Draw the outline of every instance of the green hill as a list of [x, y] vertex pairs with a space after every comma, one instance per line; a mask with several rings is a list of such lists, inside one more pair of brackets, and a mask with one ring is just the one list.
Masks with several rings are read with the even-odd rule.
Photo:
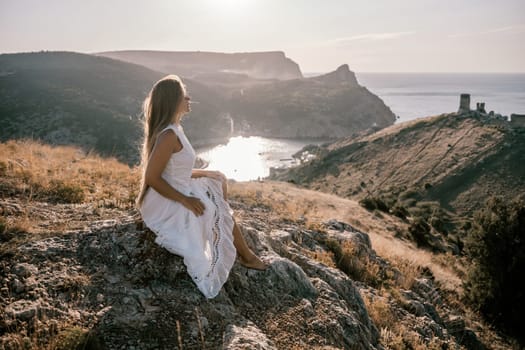
[[[153, 83], [165, 74], [137, 65], [106, 58], [70, 52], [41, 52], [37, 53], [8, 54], [0, 55], [0, 130], [0, 140], [30, 137], [54, 144], [75, 144], [87, 149], [94, 149], [103, 155], [115, 155], [120, 159], [132, 163], [138, 160], [138, 145], [141, 134], [140, 114], [142, 102]], [[188, 135], [197, 142], [215, 138], [222, 138], [228, 135], [229, 128], [218, 111], [217, 105], [221, 103], [221, 98], [212, 91], [203, 85], [188, 79], [184, 79], [192, 96], [202, 102], [193, 108], [191, 115], [185, 123]]]

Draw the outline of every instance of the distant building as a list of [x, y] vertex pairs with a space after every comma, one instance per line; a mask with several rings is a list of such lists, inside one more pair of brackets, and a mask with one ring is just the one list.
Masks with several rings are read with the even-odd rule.
[[460, 97], [460, 106], [458, 112], [458, 113], [471, 111], [470, 110], [470, 94], [461, 94]]
[[511, 121], [510, 121], [512, 126], [521, 127], [525, 127], [525, 114], [511, 114]]
[[481, 113], [486, 113], [485, 106], [485, 102], [480, 102], [476, 103], [476, 111], [480, 112]]

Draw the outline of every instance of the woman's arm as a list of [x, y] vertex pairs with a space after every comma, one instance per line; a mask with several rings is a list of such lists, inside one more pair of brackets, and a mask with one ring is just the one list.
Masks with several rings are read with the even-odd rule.
[[225, 175], [219, 171], [208, 170], [200, 169], [194, 169], [193, 168], [191, 177], [193, 178], [204, 177], [208, 177], [213, 178], [222, 182], [228, 181]]
[[204, 177], [207, 175], [205, 175], [207, 171], [206, 170], [198, 169], [192, 169], [192, 172], [191, 177], [194, 178]]
[[166, 180], [162, 178], [162, 173], [173, 152], [179, 152], [182, 148], [182, 144], [172, 129], [160, 134], [153, 149], [145, 171], [145, 180], [146, 184], [156, 190], [160, 194], [169, 199], [179, 202], [198, 216], [203, 214], [205, 208], [201, 201], [197, 198], [187, 196], [173, 188]]

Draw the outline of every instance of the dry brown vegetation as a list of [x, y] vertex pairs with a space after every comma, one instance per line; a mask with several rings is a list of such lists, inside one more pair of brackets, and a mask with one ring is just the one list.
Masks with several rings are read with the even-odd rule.
[[[264, 210], [270, 222], [287, 221], [300, 222], [310, 229], [319, 229], [322, 222], [332, 219], [347, 222], [370, 236], [372, 248], [394, 268], [400, 272], [400, 278], [390, 275], [378, 280], [381, 268], [371, 260], [358, 258], [353, 246], [344, 244], [327, 251], [311, 252], [311, 257], [329, 266], [336, 266], [358, 280], [378, 288], [380, 295], [373, 298], [364, 297], [370, 315], [380, 330], [382, 343], [393, 349], [438, 349], [438, 343], [425, 344], [412, 332], [398, 325], [397, 318], [386, 306], [385, 298], [393, 298], [402, 302], [399, 289], [410, 289], [415, 278], [419, 277], [424, 269], [429, 269], [444, 292], [448, 303], [454, 304], [465, 317], [467, 325], [477, 330], [485, 343], [499, 344], [498, 336], [475, 315], [460, 303], [458, 296], [465, 267], [465, 262], [450, 254], [437, 254], [417, 249], [412, 242], [396, 239], [397, 233], [407, 229], [407, 223], [396, 217], [386, 214], [377, 215], [369, 212], [354, 201], [328, 194], [299, 188], [287, 183], [266, 181], [258, 182], [230, 183], [230, 198], [254, 210]], [[21, 141], [11, 141], [0, 144], [0, 241], [9, 241], [12, 249], [29, 234], [53, 231], [58, 234], [77, 225], [81, 225], [91, 217], [111, 216], [110, 209], [129, 210], [133, 208], [140, 175], [137, 168], [132, 168], [113, 159], [106, 159], [94, 154], [86, 153], [75, 147], [53, 147], [31, 140]], [[40, 349], [54, 349], [67, 348], [71, 342], [89, 338], [89, 332], [72, 324], [57, 325], [57, 335], [46, 345], [39, 344], [37, 331], [31, 335], [20, 333], [21, 348], [25, 346]], [[86, 276], [78, 276], [64, 282], [66, 289], [74, 291], [77, 286], [87, 282]], [[6, 243], [2, 243], [2, 250], [6, 249]], [[53, 204], [52, 208], [47, 208], [47, 203]]]
[[[417, 279], [428, 271], [434, 276], [448, 306], [464, 317], [466, 325], [478, 333], [484, 344], [489, 344], [496, 349], [507, 349], [510, 345], [477, 314], [463, 304], [460, 297], [462, 290], [462, 282], [467, 266], [465, 259], [448, 253], [435, 253], [417, 248], [413, 242], [397, 238], [399, 232], [407, 229], [408, 224], [399, 218], [385, 213], [378, 215], [374, 212], [370, 213], [356, 202], [333, 195], [309, 190], [284, 182], [263, 181], [263, 182], [242, 182], [230, 184], [230, 197], [254, 208], [263, 206], [268, 212], [268, 217], [270, 221], [289, 220], [304, 222], [309, 229], [323, 231], [321, 222], [334, 219], [349, 223], [370, 236], [372, 247], [379, 256], [387, 260], [392, 268], [400, 272], [395, 275], [387, 273], [382, 275], [381, 281], [377, 277], [381, 268], [375, 263], [365, 257], [360, 259], [355, 253], [355, 248], [347, 242], [338, 248], [321, 252], [312, 252], [309, 256], [328, 266], [335, 266], [347, 273], [354, 279], [376, 287], [380, 293], [379, 297], [364, 296], [369, 314], [380, 331], [381, 343], [391, 349], [440, 349], [453, 346], [452, 344], [445, 344], [437, 338], [427, 342], [419, 337], [417, 333], [400, 324], [398, 316], [393, 314], [386, 303], [386, 299], [392, 299], [401, 304], [405, 302], [399, 290], [409, 290]], [[340, 249], [339, 255], [333, 251]]]
[[[138, 169], [129, 167], [113, 158], [103, 158], [93, 153], [87, 153], [78, 148], [69, 146], [51, 146], [32, 140], [18, 140], [0, 143], [0, 196], [2, 200], [0, 207], [0, 241], [8, 241], [13, 238], [20, 239], [26, 235], [53, 231], [58, 232], [77, 227], [86, 221], [86, 215], [99, 216], [112, 208], [131, 209], [134, 205], [139, 179]], [[82, 206], [82, 210], [73, 210], [66, 204], [74, 204]], [[55, 207], [47, 205], [52, 203]]]
[[124, 208], [133, 206], [138, 184], [138, 170], [125, 165], [113, 158], [103, 158], [93, 153], [87, 153], [78, 148], [69, 146], [54, 147], [32, 140], [19, 140], [0, 143], [0, 175], [2, 179], [0, 194], [3, 198], [10, 197], [16, 197], [28, 200], [44, 201], [55, 203], [94, 203], [108, 205], [113, 205]]

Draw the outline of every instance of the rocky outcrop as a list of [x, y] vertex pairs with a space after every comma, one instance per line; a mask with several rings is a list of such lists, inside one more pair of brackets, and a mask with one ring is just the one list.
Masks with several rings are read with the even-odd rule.
[[[29, 242], [21, 247], [17, 259], [2, 260], [3, 289], [2, 302], [5, 307], [2, 323], [2, 330], [16, 329], [26, 322], [40, 322], [41, 329], [49, 329], [54, 323], [69, 320], [92, 328], [92, 339], [107, 348], [164, 349], [176, 347], [181, 341], [184, 346], [203, 343], [212, 348], [239, 349], [257, 345], [262, 349], [274, 349], [283, 348], [292, 341], [305, 346], [328, 344], [338, 347], [368, 349], [378, 347], [378, 333], [369, 318], [366, 309], [357, 289], [349, 278], [340, 272], [304, 258], [300, 261], [304, 268], [288, 258], [281, 256], [298, 237], [299, 232], [273, 231], [265, 233], [250, 224], [243, 227], [248, 240], [272, 264], [266, 272], [257, 272], [235, 265], [226, 284], [217, 298], [206, 301], [188, 276], [182, 259], [169, 253], [152, 242], [151, 232], [139, 232], [131, 218], [122, 217], [119, 221], [92, 222], [88, 231], [69, 233], [63, 236]], [[3, 346], [10, 349], [9, 336], [1, 338]]]
[[169, 74], [173, 73], [185, 77], [205, 81], [209, 74], [225, 73], [224, 78], [232, 77], [227, 73], [246, 75], [256, 79], [274, 79], [283, 80], [301, 78], [302, 74], [298, 64], [286, 57], [283, 51], [236, 53], [207, 52], [201, 51], [190, 52], [160, 51], [132, 50], [128, 51], [118, 51], [102, 52], [95, 54], [141, 65], [157, 71]]
[[[426, 339], [438, 344], [462, 342], [466, 339], [481, 346], [474, 333], [466, 328], [460, 318], [447, 316], [453, 312], [444, 304], [431, 276], [421, 277], [410, 290], [406, 290], [396, 299], [334, 267], [323, 264], [317, 256], [330, 253], [330, 246], [352, 244], [356, 256], [379, 265], [378, 276], [400, 276], [400, 272], [376, 254], [372, 248], [368, 235], [345, 223], [332, 220], [325, 223], [318, 229], [309, 229], [299, 222], [282, 222], [269, 226], [265, 211], [233, 202], [233, 207], [239, 211], [250, 210], [250, 218], [240, 222], [249, 245], [271, 264], [265, 272], [249, 270], [236, 263], [227, 282], [216, 298], [208, 300], [200, 293], [187, 273], [181, 258], [171, 254], [154, 243], [154, 234], [137, 228], [135, 220], [128, 212], [113, 213], [114, 219], [87, 221], [84, 229], [65, 232], [51, 237], [30, 240], [19, 245], [15, 251], [2, 248], [0, 264], [0, 304], [5, 311], [0, 315], [0, 348], [18, 349], [36, 337], [42, 342], [51, 339], [66, 348], [73, 348], [72, 344], [80, 344], [86, 348], [107, 349], [167, 349], [180, 348], [264, 349], [317, 348], [382, 349], [380, 330], [370, 316], [377, 313], [375, 302], [380, 300], [416, 338]], [[88, 204], [74, 207], [86, 213], [85, 218], [92, 209]], [[53, 209], [59, 211], [69, 207], [64, 205]]]
[[348, 64], [343, 64], [334, 71], [326, 74], [309, 78], [311, 80], [320, 82], [328, 84], [335, 84], [333, 85], [342, 84], [346, 84], [352, 86], [359, 86], [354, 72], [350, 71]]

